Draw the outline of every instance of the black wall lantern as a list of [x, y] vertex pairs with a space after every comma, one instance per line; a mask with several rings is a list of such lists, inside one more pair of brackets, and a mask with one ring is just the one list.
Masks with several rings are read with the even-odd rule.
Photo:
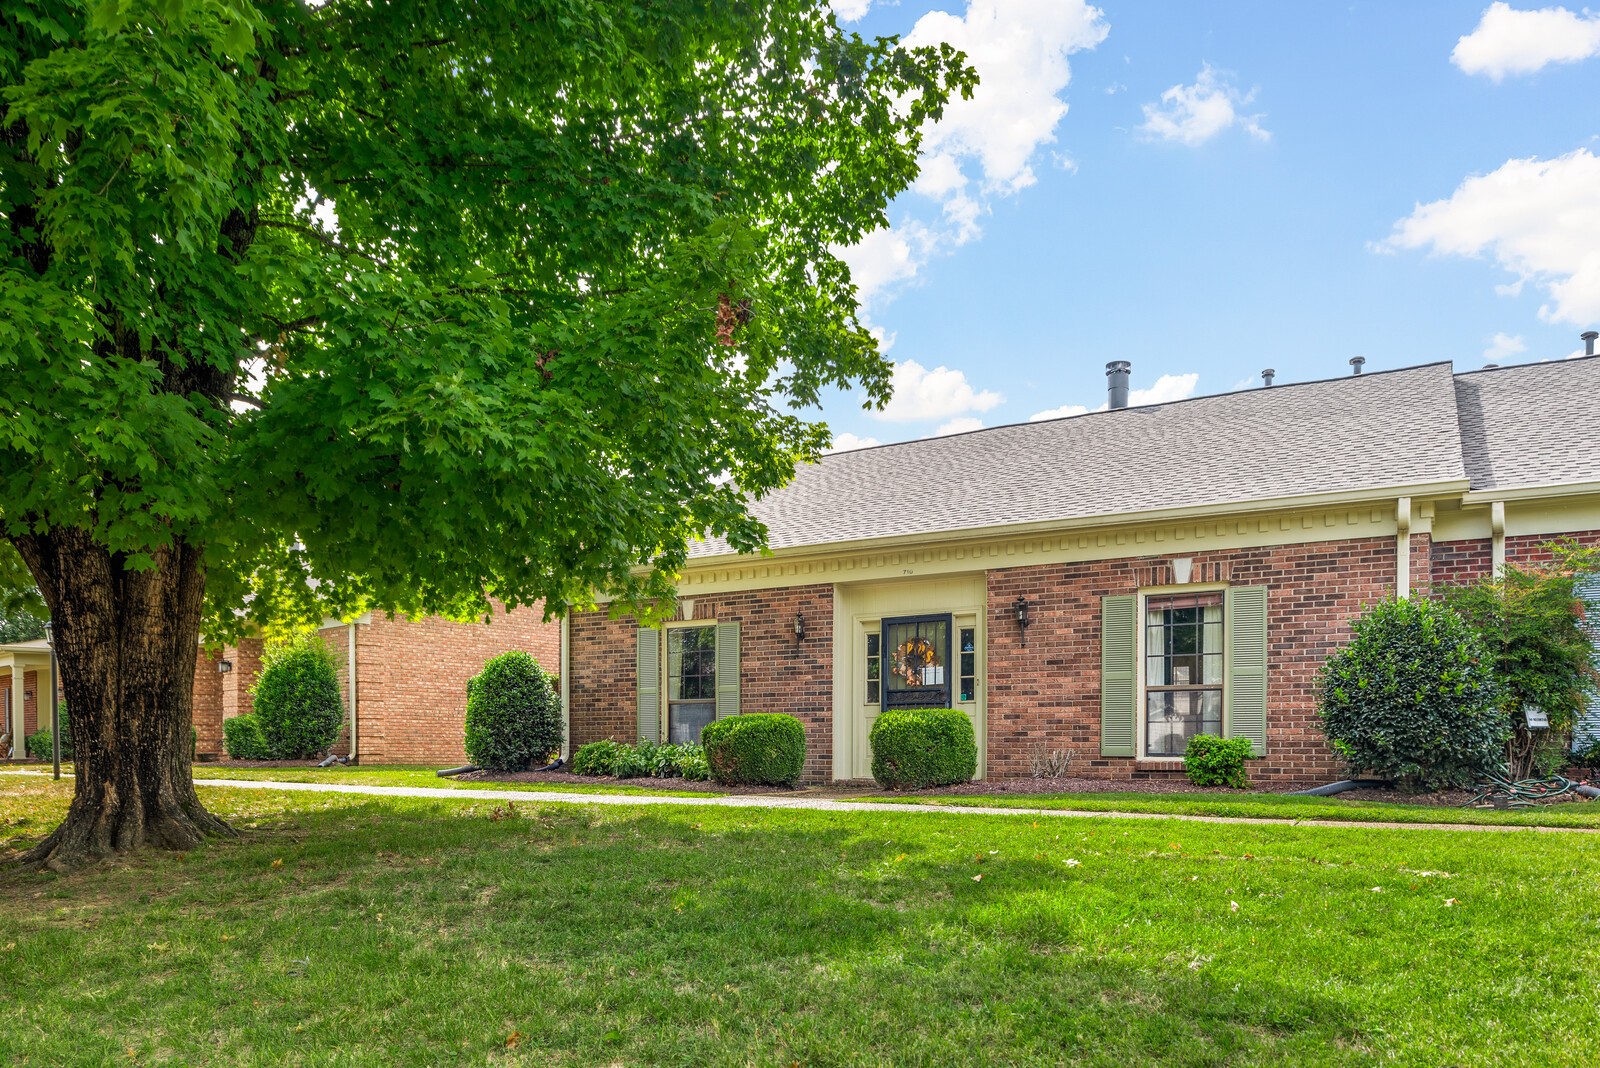
[[794, 621], [794, 632], [797, 645], [804, 640], [806, 633], [805, 621], [802, 615], [797, 612]]
[[233, 671], [233, 663], [229, 660], [224, 659], [217, 662], [217, 671], [220, 673], [227, 673]]
[[1022, 645], [1026, 647], [1026, 631], [1030, 623], [1030, 605], [1025, 596], [1019, 596], [1014, 603], [1013, 607], [1019, 630]]

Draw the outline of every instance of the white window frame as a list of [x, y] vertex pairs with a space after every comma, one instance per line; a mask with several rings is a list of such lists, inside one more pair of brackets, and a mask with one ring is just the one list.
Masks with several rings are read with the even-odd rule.
[[[671, 621], [662, 626], [660, 634], [660, 732], [660, 744], [670, 744], [671, 732], [671, 677], [669, 639], [670, 632], [678, 629], [711, 628], [713, 635], [713, 695], [716, 691], [716, 619], [688, 619]], [[713, 721], [715, 721], [715, 697], [713, 696]]]
[[1182, 764], [1183, 755], [1149, 754], [1147, 747], [1147, 729], [1148, 709], [1146, 687], [1146, 627], [1147, 604], [1149, 600], [1181, 595], [1221, 592], [1223, 597], [1223, 615], [1222, 728], [1224, 737], [1228, 735], [1228, 711], [1230, 704], [1230, 675], [1226, 653], [1228, 640], [1227, 628], [1228, 622], [1227, 601], [1231, 583], [1197, 583], [1146, 587], [1139, 590], [1136, 597], [1135, 656], [1136, 688], [1135, 696], [1136, 760], [1143, 761]]

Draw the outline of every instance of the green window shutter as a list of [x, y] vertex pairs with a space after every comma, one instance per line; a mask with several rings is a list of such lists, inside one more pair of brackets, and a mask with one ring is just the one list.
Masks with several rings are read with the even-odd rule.
[[661, 696], [661, 632], [650, 628], [639, 628], [637, 632], [636, 667], [637, 721], [638, 741], [660, 742]]
[[740, 625], [737, 621], [716, 623], [716, 700], [715, 715], [718, 719], [740, 713]]
[[1104, 756], [1131, 757], [1135, 755], [1135, 723], [1136, 597], [1131, 595], [1102, 597], [1101, 718], [1102, 735], [1101, 752]]
[[1225, 719], [1225, 732], [1228, 737], [1248, 738], [1255, 756], [1266, 752], [1268, 629], [1267, 616], [1267, 586], [1231, 588], [1226, 595], [1227, 641], [1226, 654], [1228, 697]]

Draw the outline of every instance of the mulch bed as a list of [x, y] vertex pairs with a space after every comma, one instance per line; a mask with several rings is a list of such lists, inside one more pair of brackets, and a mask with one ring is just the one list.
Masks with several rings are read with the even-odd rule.
[[1220, 787], [1200, 787], [1180, 776], [1163, 776], [1158, 778], [1130, 780], [1113, 780], [1070, 777], [975, 781], [967, 783], [906, 793], [950, 795], [1090, 793], [1124, 792], [1169, 795], [1174, 794], [1202, 794], [1247, 795], [1253, 793], [1281, 793], [1312, 786], [1318, 783], [1257, 785], [1243, 791]]

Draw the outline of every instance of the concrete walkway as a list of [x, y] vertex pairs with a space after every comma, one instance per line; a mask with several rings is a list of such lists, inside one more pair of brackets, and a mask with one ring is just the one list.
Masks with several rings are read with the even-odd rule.
[[733, 795], [714, 797], [673, 797], [656, 795], [383, 786], [351, 784], [282, 782], [263, 780], [195, 779], [196, 787], [263, 789], [391, 797], [632, 806], [668, 806], [763, 809], [798, 809], [833, 812], [1047, 817], [1086, 819], [1165, 820], [1220, 824], [1317, 827], [1357, 830], [1364, 829], [1515, 832], [1600, 833], [1600, 828], [1585, 828], [1476, 824], [1365, 822], [1308, 819], [1302, 820], [1110, 811], [1088, 811], [990, 806], [956, 806], [845, 801], [803, 796], [765, 795]]

